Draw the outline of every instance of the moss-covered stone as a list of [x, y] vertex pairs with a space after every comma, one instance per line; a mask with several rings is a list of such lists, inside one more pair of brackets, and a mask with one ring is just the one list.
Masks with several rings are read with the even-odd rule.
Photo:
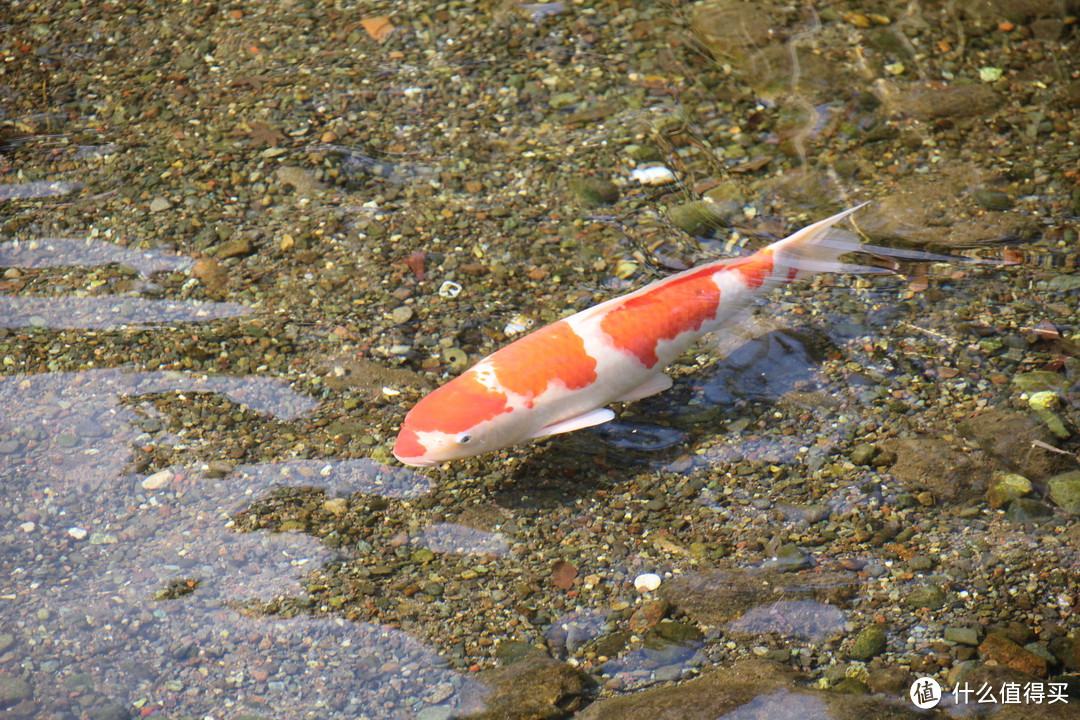
[[912, 589], [905, 599], [906, 604], [918, 608], [939, 609], [944, 606], [946, 599], [946, 593], [939, 585], [923, 584]]
[[1047, 485], [1050, 497], [1053, 502], [1067, 512], [1074, 515], [1080, 515], [1080, 471], [1072, 471], [1054, 476], [1047, 480]]
[[849, 656], [856, 660], [866, 661], [883, 652], [887, 645], [887, 637], [884, 629], [879, 625], [870, 625], [863, 629], [856, 637], [849, 652]]
[[1010, 473], [997, 473], [991, 480], [990, 486], [984, 496], [991, 507], [996, 509], [1005, 507], [1014, 500], [1024, 496], [1031, 492], [1033, 486], [1029, 480], [1021, 475]]

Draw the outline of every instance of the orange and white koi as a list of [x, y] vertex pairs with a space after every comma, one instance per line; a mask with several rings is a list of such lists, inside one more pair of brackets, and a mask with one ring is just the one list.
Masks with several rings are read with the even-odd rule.
[[840, 255], [858, 248], [858, 242], [840, 241], [832, 226], [863, 206], [858, 206], [811, 225], [746, 257], [714, 261], [666, 278], [543, 327], [498, 350], [418, 402], [405, 417], [392, 452], [405, 465], [426, 466], [469, 457], [540, 438], [600, 424], [615, 418], [608, 403], [634, 401], [669, 389], [673, 381], [662, 370], [704, 334], [732, 327], [743, 319], [745, 308], [768, 291], [814, 273], [861, 269], [838, 261]]

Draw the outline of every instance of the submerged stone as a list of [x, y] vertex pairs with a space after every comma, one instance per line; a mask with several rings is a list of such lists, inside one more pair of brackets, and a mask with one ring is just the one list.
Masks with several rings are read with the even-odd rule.
[[973, 199], [981, 206], [990, 210], [1009, 210], [1014, 206], [1015, 202], [1011, 196], [1007, 193], [1002, 191], [988, 188], [978, 188], [973, 193]]
[[1053, 510], [1047, 505], [1037, 500], [1029, 498], [1018, 498], [1009, 504], [1004, 517], [1013, 522], [1027, 523], [1036, 521], [1053, 515]]
[[852, 463], [857, 466], [869, 466], [880, 451], [880, 448], [871, 443], [861, 443], [852, 450], [849, 458]]
[[0, 674], [0, 708], [8, 708], [30, 698], [32, 694], [31, 686], [23, 679], [4, 674]]
[[1065, 379], [1062, 375], [1049, 371], [1031, 371], [1013, 376], [1012, 383], [1024, 393], [1034, 393], [1044, 391], [1057, 391], [1063, 387]]
[[586, 687], [586, 677], [572, 666], [547, 657], [528, 657], [514, 664], [481, 672], [476, 677], [483, 689], [482, 695], [471, 699], [465, 703], [484, 708], [478, 712], [462, 716], [472, 720], [491, 720], [507, 718], [518, 720], [545, 720], [565, 717], [583, 704], [582, 695]]
[[937, 609], [943, 607], [946, 601], [946, 593], [942, 588], [936, 585], [924, 584], [918, 586], [911, 591], [905, 599], [906, 603], [911, 606], [920, 608]]
[[875, 624], [866, 627], [856, 637], [849, 654], [853, 659], [865, 661], [883, 652], [887, 645], [887, 636], [883, 627]]
[[572, 192], [585, 204], [591, 206], [609, 205], [615, 203], [620, 198], [620, 190], [610, 181], [602, 178], [586, 177], [570, 180], [569, 185]]
[[694, 201], [681, 205], [673, 207], [668, 211], [668, 217], [673, 224], [681, 230], [691, 235], [708, 235], [718, 228], [728, 225], [737, 217], [742, 215], [741, 207], [728, 203], [720, 204], [707, 199]]
[[1047, 485], [1051, 500], [1068, 513], [1075, 515], [1080, 515], [1080, 471], [1072, 471], [1054, 476], [1047, 480]]
[[655, 720], [659, 718], [677, 718], [681, 720], [715, 720], [719, 718], [799, 718], [806, 720], [833, 718], [875, 718], [893, 720], [913, 720], [921, 716], [911, 703], [899, 704], [889, 698], [865, 696], [849, 684], [844, 687], [855, 693], [808, 689], [805, 685], [807, 678], [777, 663], [760, 660], [745, 660], [731, 667], [709, 671], [698, 678], [675, 686], [657, 687], [595, 702], [576, 716], [576, 720]]
[[1032, 488], [1031, 482], [1021, 475], [1010, 473], [1000, 473], [995, 475], [985, 495], [988, 504], [995, 509], [1003, 508], [1016, 499], [1024, 496], [1031, 492]]
[[945, 628], [943, 636], [946, 641], [972, 646], [977, 646], [979, 643], [979, 632], [976, 628], [955, 626], [950, 626]]
[[979, 646], [979, 655], [985, 658], [994, 660], [1000, 664], [1025, 673], [1045, 677], [1047, 673], [1046, 661], [1039, 656], [1025, 649], [1013, 641], [1002, 635], [994, 633], [988, 635]]

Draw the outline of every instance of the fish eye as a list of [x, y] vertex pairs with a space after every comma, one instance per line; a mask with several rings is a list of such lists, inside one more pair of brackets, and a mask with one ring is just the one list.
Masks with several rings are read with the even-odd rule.
[[458, 444], [467, 444], [473, 440], [472, 435], [468, 434], [461, 434], [457, 439]]

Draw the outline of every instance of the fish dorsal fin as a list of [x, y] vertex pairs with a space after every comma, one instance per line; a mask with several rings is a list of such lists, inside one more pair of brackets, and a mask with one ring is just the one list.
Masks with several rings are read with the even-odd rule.
[[629, 402], [650, 396], [665, 391], [671, 387], [673, 383], [672, 378], [663, 373], [656, 373], [648, 377], [642, 384], [616, 399], [622, 402]]
[[553, 423], [537, 430], [529, 439], [535, 439], [557, 434], [569, 432], [601, 424], [610, 421], [616, 416], [612, 410], [605, 408], [599, 408], [568, 419]]

